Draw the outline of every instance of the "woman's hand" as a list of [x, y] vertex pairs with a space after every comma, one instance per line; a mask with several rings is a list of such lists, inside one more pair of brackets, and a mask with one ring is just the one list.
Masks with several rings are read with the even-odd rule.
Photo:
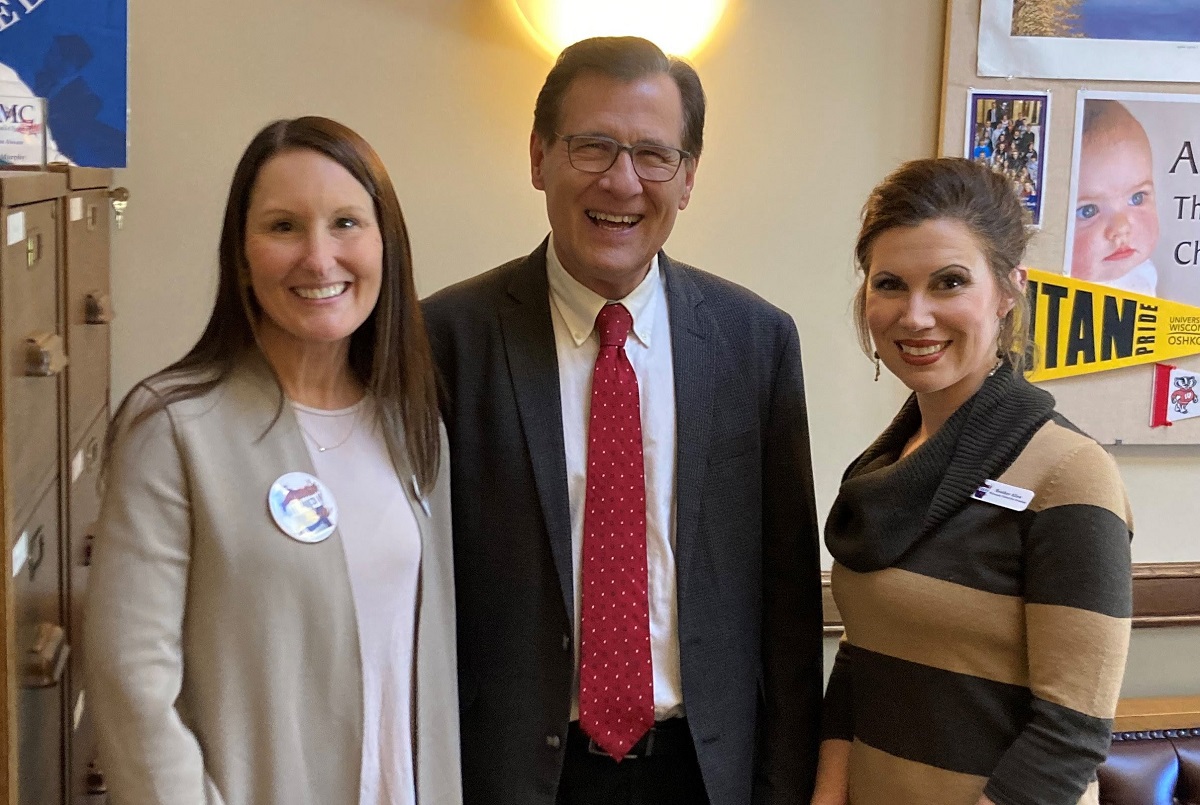
[[815, 792], [809, 805], [848, 805], [848, 789], [849, 761], [851, 745], [849, 741], [837, 739], [826, 739], [820, 746]]

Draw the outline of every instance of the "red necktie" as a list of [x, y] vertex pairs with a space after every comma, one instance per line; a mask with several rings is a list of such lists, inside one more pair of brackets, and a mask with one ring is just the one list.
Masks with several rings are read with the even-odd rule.
[[654, 723], [653, 682], [649, 625], [645, 487], [638, 382], [624, 348], [633, 318], [622, 304], [609, 304], [602, 309], [595, 320], [601, 343], [594, 370], [588, 439], [582, 570], [580, 727], [612, 758], [620, 760]]

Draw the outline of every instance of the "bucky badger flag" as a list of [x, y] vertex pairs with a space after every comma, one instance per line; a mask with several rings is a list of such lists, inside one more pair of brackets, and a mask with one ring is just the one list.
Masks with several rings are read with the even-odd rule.
[[1191, 418], [1200, 417], [1200, 374], [1180, 369], [1172, 365], [1156, 363], [1154, 376], [1152, 398], [1151, 427], [1170, 426], [1177, 421]]

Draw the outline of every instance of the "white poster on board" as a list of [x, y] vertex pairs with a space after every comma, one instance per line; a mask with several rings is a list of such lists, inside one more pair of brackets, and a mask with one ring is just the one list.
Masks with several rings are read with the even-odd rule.
[[1155, 296], [1200, 307], [1200, 95], [1098, 91], [1079, 91], [1078, 95], [1066, 238], [1065, 273], [1073, 277], [1144, 295]]
[[47, 158], [46, 147], [45, 102], [39, 98], [0, 95], [0, 166], [13, 165], [44, 167]]
[[981, 0], [977, 72], [982, 76], [1173, 82], [1200, 82], [1200, 0]]

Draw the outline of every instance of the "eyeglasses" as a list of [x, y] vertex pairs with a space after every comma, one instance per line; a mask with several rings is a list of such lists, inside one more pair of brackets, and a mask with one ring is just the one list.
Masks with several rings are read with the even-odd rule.
[[576, 169], [584, 172], [598, 174], [608, 171], [615, 163], [622, 152], [629, 152], [636, 175], [644, 180], [654, 182], [666, 182], [674, 178], [685, 158], [691, 158], [690, 152], [667, 146], [643, 143], [625, 145], [611, 138], [597, 135], [559, 135], [566, 145], [569, 162]]

